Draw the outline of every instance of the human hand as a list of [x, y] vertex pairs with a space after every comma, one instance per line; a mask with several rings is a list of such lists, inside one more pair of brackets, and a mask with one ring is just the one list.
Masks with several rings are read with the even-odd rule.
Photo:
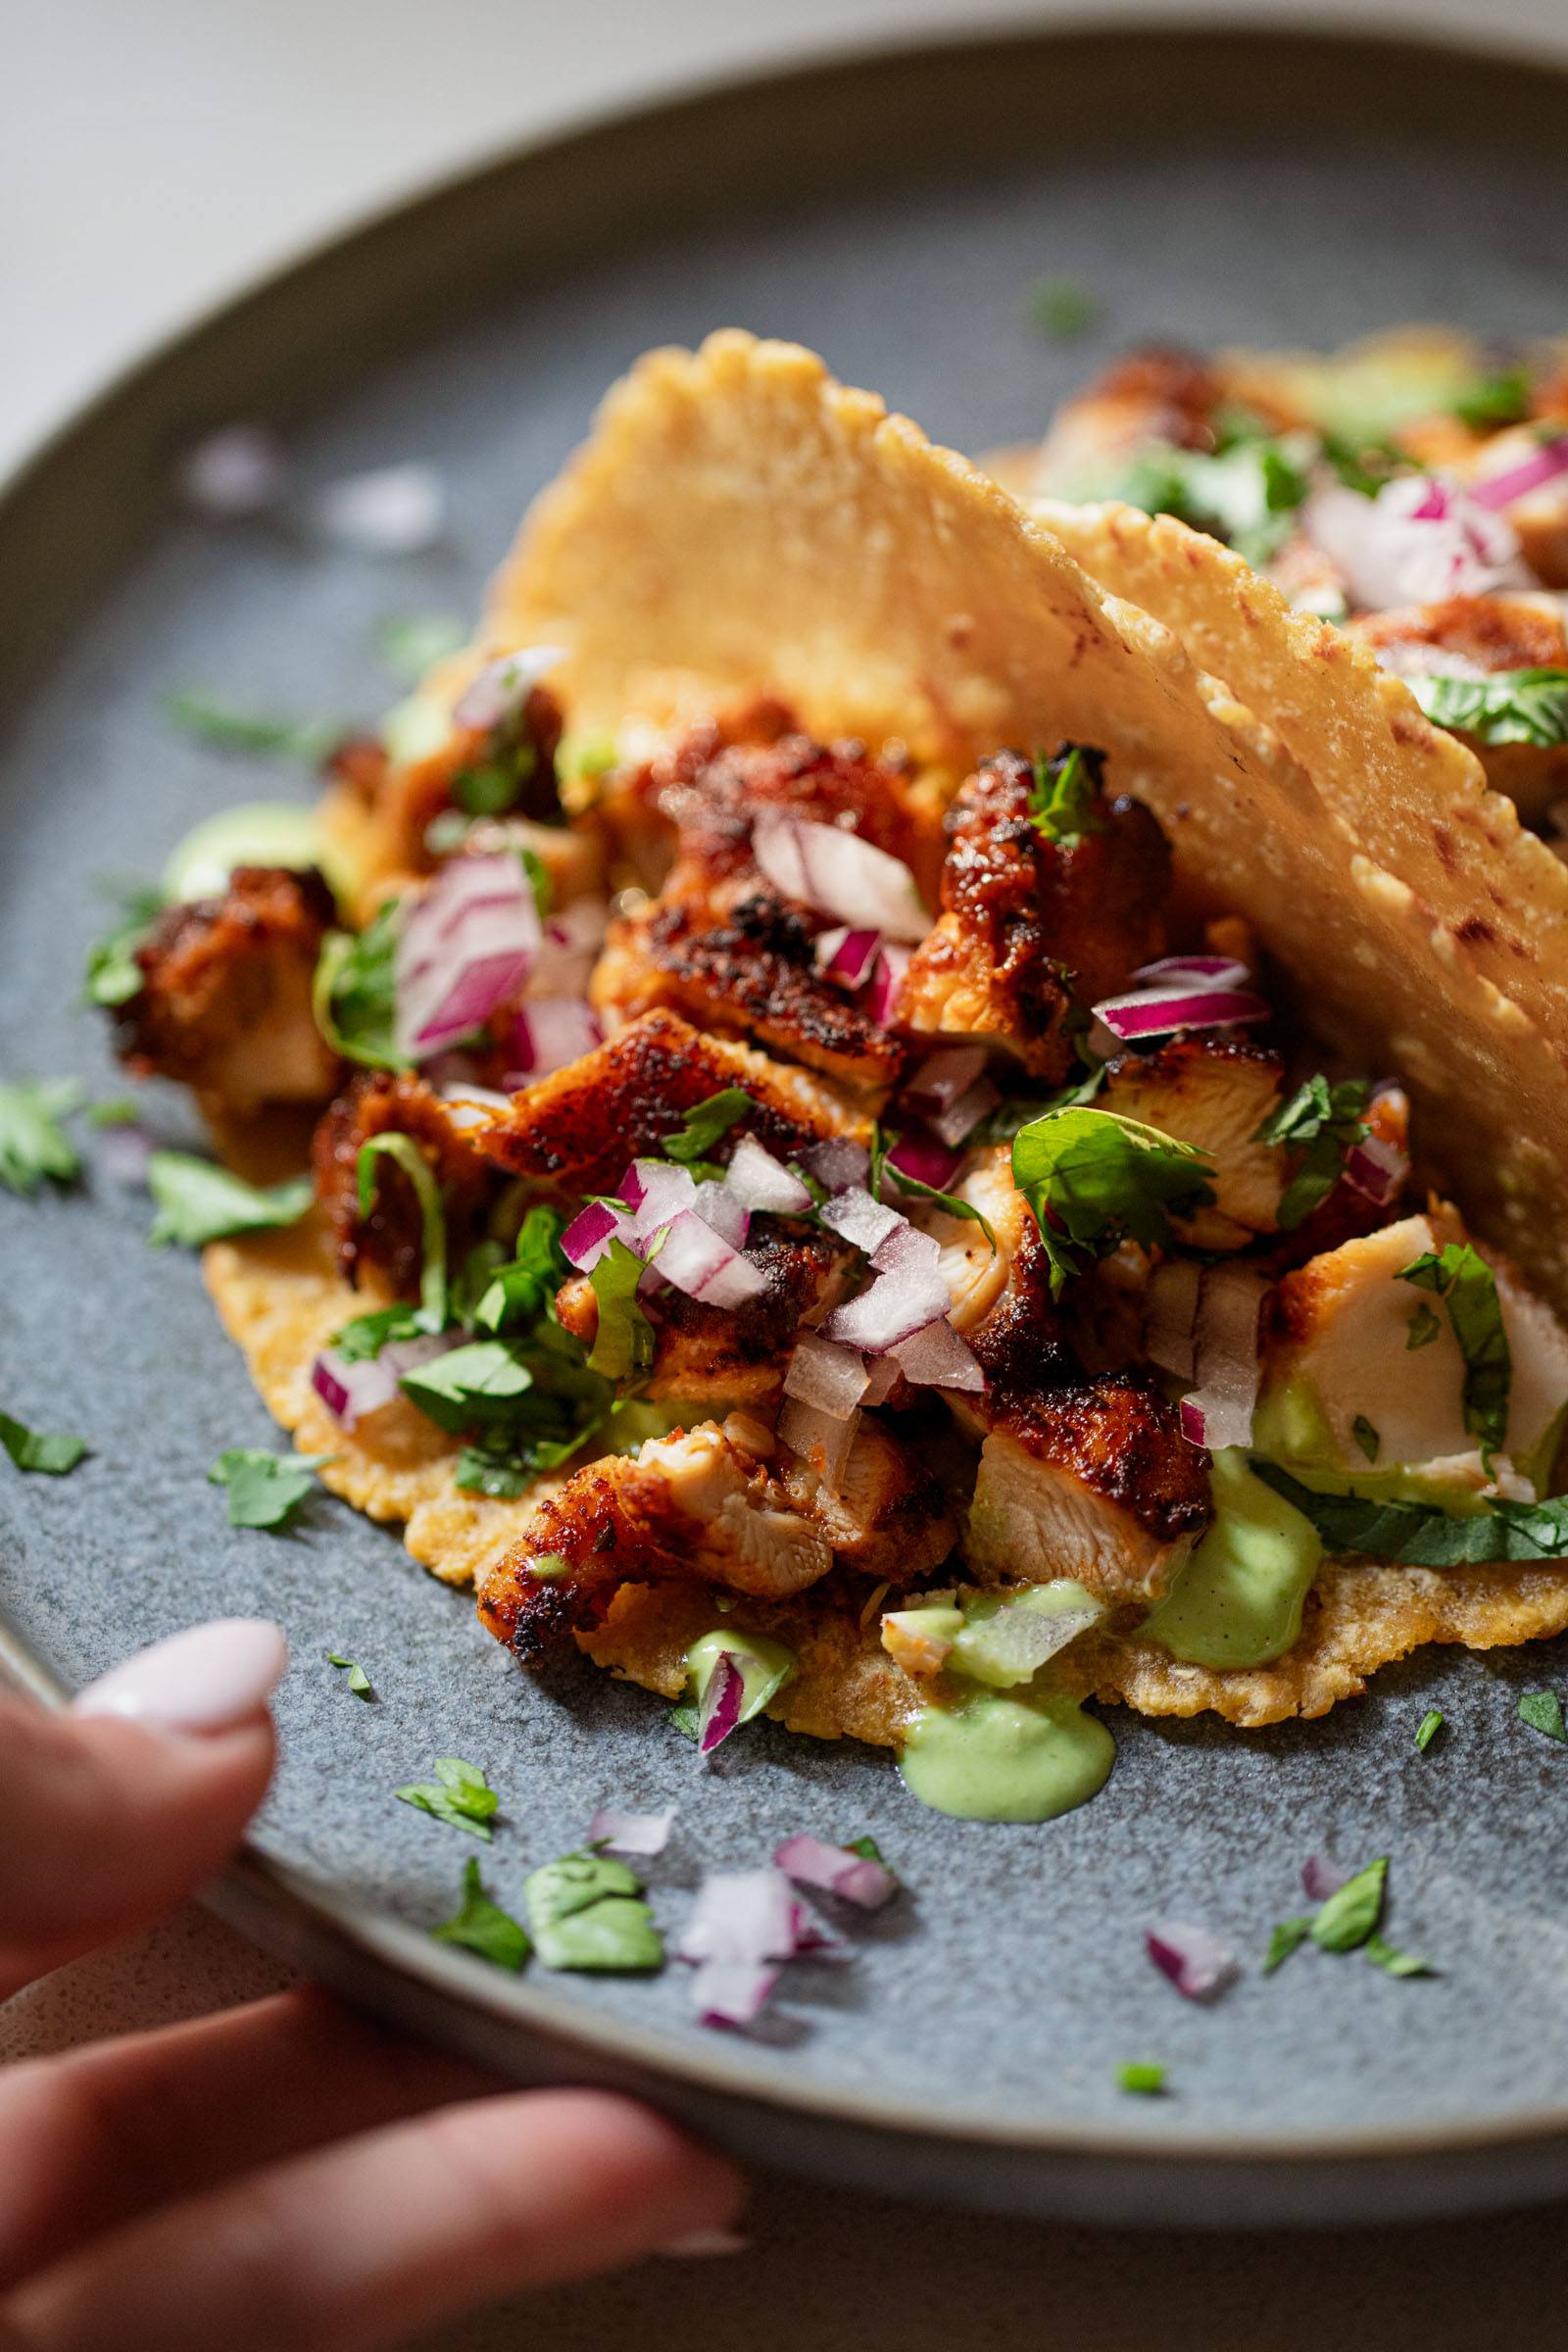
[[[309, 1987], [191, 2024], [19, 2064], [0, 2075], [0, 2352], [371, 2352], [494, 2296], [615, 2267], [730, 2221], [742, 2190], [732, 2168], [631, 2101], [594, 2090], [509, 2091], [465, 2062], [387, 2032]], [[132, 1658], [57, 1716], [0, 1696], [0, 1997], [89, 1947], [147, 1923], [216, 1872], [265, 1792], [274, 1754], [267, 1701], [287, 1661], [281, 1631], [260, 1620], [199, 1628]]]

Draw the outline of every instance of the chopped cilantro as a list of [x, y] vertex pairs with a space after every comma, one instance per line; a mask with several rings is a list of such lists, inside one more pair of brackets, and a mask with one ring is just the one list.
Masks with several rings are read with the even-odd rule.
[[1357, 1414], [1351, 1424], [1351, 1433], [1359, 1448], [1369, 1462], [1375, 1462], [1381, 1446], [1380, 1433], [1365, 1415]]
[[1432, 1709], [1425, 1714], [1415, 1736], [1415, 1744], [1419, 1752], [1426, 1752], [1444, 1722], [1442, 1710]]
[[865, 1835], [845, 1843], [844, 1850], [860, 1858], [872, 1860], [889, 1869], [885, 1858], [875, 1838], [869, 1835]]
[[1204, 1153], [1152, 1128], [1110, 1111], [1081, 1105], [1050, 1112], [1021, 1129], [1012, 1144], [1012, 1177], [1036, 1218], [1050, 1262], [1053, 1295], [1096, 1257], [1110, 1252], [1125, 1237], [1152, 1246], [1167, 1246], [1172, 1238], [1169, 1216], [1212, 1201], [1212, 1164]]
[[1312, 1922], [1309, 1917], [1296, 1917], [1280, 1923], [1273, 1929], [1262, 1966], [1263, 1975], [1272, 1974], [1306, 1940], [1311, 1932]]
[[74, 1435], [44, 1433], [33, 1430], [0, 1410], [0, 1443], [18, 1470], [54, 1476], [66, 1475], [80, 1463], [90, 1450], [86, 1441]]
[[1102, 796], [1105, 752], [1089, 746], [1064, 741], [1049, 760], [1036, 754], [1029, 807], [1030, 820], [1045, 839], [1064, 851], [1077, 847], [1088, 834], [1104, 831]]
[[462, 649], [466, 640], [467, 630], [462, 618], [453, 614], [428, 613], [388, 617], [380, 626], [376, 635], [377, 649], [388, 668], [404, 682], [416, 686], [431, 666]]
[[67, 1186], [80, 1175], [80, 1158], [62, 1131], [60, 1122], [78, 1108], [83, 1091], [74, 1080], [20, 1080], [0, 1083], [0, 1186], [24, 1197], [30, 1197], [45, 1178]]
[[1038, 278], [1028, 289], [1024, 302], [1024, 318], [1040, 335], [1052, 340], [1071, 340], [1083, 336], [1101, 318], [1103, 308], [1102, 298], [1079, 281], [1058, 276]]
[[88, 1103], [84, 1106], [83, 1115], [89, 1125], [96, 1129], [106, 1129], [137, 1123], [140, 1116], [140, 1105], [129, 1096]]
[[633, 1971], [657, 1969], [663, 1963], [663, 1945], [636, 1875], [622, 1862], [583, 1848], [532, 1872], [525, 1884], [525, 1895], [529, 1924], [539, 1960], [552, 1970]]
[[1114, 2080], [1123, 2091], [1140, 2095], [1155, 2095], [1165, 2091], [1167, 2081], [1167, 2069], [1163, 2064], [1146, 2061], [1128, 2061], [1117, 2067]]
[[669, 1706], [666, 1719], [670, 1727], [683, 1737], [693, 1741], [697, 1740], [699, 1710], [696, 1704], [690, 1701], [681, 1701]]
[[1431, 1976], [1436, 1973], [1425, 1959], [1393, 1946], [1381, 1935], [1374, 1932], [1360, 1948], [1364, 1958], [1392, 1977], [1400, 1978]]
[[1367, 1081], [1348, 1080], [1332, 1086], [1320, 1072], [1305, 1081], [1289, 1100], [1258, 1128], [1252, 1140], [1301, 1153], [1280, 1202], [1278, 1217], [1282, 1230], [1294, 1231], [1338, 1184], [1347, 1152], [1370, 1132], [1363, 1116], [1370, 1089]]
[[1418, 1350], [1430, 1344], [1438, 1337], [1442, 1327], [1441, 1320], [1429, 1305], [1422, 1302], [1411, 1317], [1407, 1326], [1406, 1351]]
[[1152, 514], [1168, 514], [1230, 544], [1252, 565], [1262, 565], [1278, 553], [1296, 528], [1295, 515], [1310, 490], [1309, 466], [1318, 450], [1312, 436], [1242, 429], [1224, 447], [1209, 455], [1159, 443], [1137, 453], [1111, 494]]
[[1486, 433], [1523, 420], [1529, 416], [1532, 403], [1532, 386], [1529, 370], [1522, 367], [1497, 371], [1478, 379], [1451, 402], [1452, 415], [1473, 430]]
[[1495, 1499], [1480, 1511], [1450, 1514], [1434, 1505], [1362, 1496], [1355, 1494], [1322, 1494], [1301, 1485], [1275, 1464], [1254, 1456], [1250, 1463], [1253, 1473], [1311, 1522], [1331, 1554], [1356, 1553], [1392, 1564], [1443, 1568], [1568, 1557], [1568, 1496], [1538, 1504]]
[[323, 939], [313, 985], [313, 1010], [318, 1028], [330, 1047], [347, 1057], [369, 1067], [396, 1070], [410, 1066], [397, 1046], [395, 1024], [395, 963], [401, 920], [399, 900], [388, 899], [360, 934], [331, 930]]
[[497, 1905], [484, 1890], [476, 1858], [470, 1858], [465, 1865], [462, 1899], [454, 1916], [430, 1930], [431, 1938], [467, 1949], [494, 1965], [514, 1972], [521, 1971], [532, 1947], [522, 1925]]
[[118, 1007], [140, 992], [144, 978], [135, 955], [167, 902], [162, 887], [131, 879], [104, 879], [97, 888], [117, 902], [121, 909], [120, 919], [87, 950], [84, 977], [84, 995], [88, 1001], [106, 1008]]
[[516, 1499], [527, 1492], [542, 1465], [524, 1458], [503, 1443], [466, 1444], [460, 1452], [455, 1471], [455, 1481], [460, 1491], [500, 1499]]
[[1558, 1742], [1568, 1740], [1561, 1702], [1556, 1693], [1549, 1691], [1526, 1692], [1520, 1696], [1517, 1710], [1519, 1719], [1534, 1730]]
[[383, 1308], [368, 1310], [342, 1327], [330, 1340], [331, 1348], [347, 1362], [374, 1359], [386, 1345], [426, 1335], [427, 1328], [421, 1308], [405, 1302], [398, 1302]]
[[447, 1251], [445, 1218], [440, 1187], [434, 1170], [412, 1137], [389, 1129], [371, 1136], [360, 1149], [357, 1160], [357, 1202], [362, 1221], [371, 1215], [381, 1157], [391, 1158], [413, 1187], [421, 1215], [421, 1254], [420, 1310], [423, 1331], [435, 1334], [444, 1329], [448, 1315]]
[[1388, 1857], [1375, 1858], [1321, 1904], [1308, 1929], [1312, 1939], [1322, 1949], [1339, 1954], [1362, 1946], [1377, 1928], [1382, 1912], [1388, 1867]]
[[1506, 1443], [1512, 1363], [1494, 1271], [1471, 1244], [1448, 1243], [1440, 1252], [1424, 1252], [1400, 1271], [1398, 1279], [1432, 1291], [1443, 1298], [1465, 1364], [1462, 1403], [1465, 1428], [1478, 1440], [1485, 1462]]
[[647, 1371], [653, 1360], [654, 1339], [652, 1327], [637, 1301], [637, 1288], [648, 1263], [617, 1237], [593, 1267], [588, 1277], [598, 1305], [598, 1324], [594, 1345], [587, 1360], [589, 1369], [613, 1382]]
[[262, 1448], [226, 1448], [207, 1471], [209, 1482], [227, 1488], [229, 1524], [238, 1528], [270, 1530], [286, 1528], [300, 1505], [315, 1489], [315, 1472], [329, 1456], [281, 1456]]
[[319, 721], [307, 722], [240, 708], [201, 691], [184, 690], [167, 696], [165, 706], [170, 717], [184, 731], [213, 746], [241, 753], [285, 756], [314, 766], [349, 732], [342, 722]]
[[1406, 683], [1425, 714], [1439, 725], [1467, 734], [1485, 747], [1518, 744], [1549, 749], [1568, 742], [1568, 669], [1544, 667], [1495, 672], [1479, 679], [1437, 674], [1407, 678]]
[[494, 817], [515, 809], [541, 770], [539, 749], [529, 721], [530, 695], [526, 695], [484, 732], [472, 760], [453, 775], [450, 787], [452, 801], [471, 817]]
[[368, 1701], [373, 1700], [375, 1694], [368, 1674], [361, 1664], [339, 1653], [327, 1652], [327, 1662], [336, 1669], [347, 1669], [349, 1678], [348, 1688], [352, 1694]]
[[701, 1102], [685, 1114], [681, 1129], [663, 1139], [661, 1148], [664, 1157], [689, 1167], [706, 1160], [715, 1143], [754, 1106], [752, 1097], [744, 1088], [734, 1087], [720, 1091]]
[[542, 1204], [530, 1207], [519, 1230], [513, 1259], [493, 1267], [476, 1297], [471, 1319], [482, 1330], [495, 1334], [534, 1322], [547, 1308], [553, 1296], [572, 1270], [560, 1249], [560, 1238], [565, 1224], [560, 1213]]
[[152, 1247], [172, 1243], [197, 1249], [211, 1242], [242, 1233], [287, 1228], [297, 1222], [310, 1206], [315, 1192], [310, 1177], [304, 1176], [268, 1187], [254, 1187], [218, 1163], [181, 1152], [161, 1150], [149, 1157], [147, 1184], [159, 1212], [147, 1236]]
[[438, 1757], [435, 1761], [436, 1782], [409, 1785], [395, 1790], [396, 1797], [447, 1824], [488, 1842], [492, 1838], [489, 1822], [499, 1808], [500, 1796], [489, 1786], [483, 1770], [458, 1757]]
[[527, 876], [534, 898], [537, 911], [542, 921], [550, 916], [554, 905], [555, 885], [549, 868], [536, 851], [525, 844], [517, 844], [516, 853]]
[[[945, 1193], [908, 1174], [895, 1163], [885, 1168], [886, 1179], [900, 1191], [929, 1201], [954, 1218], [978, 1223], [994, 1253], [998, 1247], [995, 1231], [989, 1220], [979, 1208], [956, 1196]], [[883, 1156], [884, 1162], [899, 1139], [891, 1134]]]
[[478, 1423], [509, 1414], [533, 1385], [533, 1372], [512, 1344], [501, 1340], [476, 1340], [465, 1344], [402, 1375], [400, 1386], [424, 1414], [452, 1434], [460, 1434]]

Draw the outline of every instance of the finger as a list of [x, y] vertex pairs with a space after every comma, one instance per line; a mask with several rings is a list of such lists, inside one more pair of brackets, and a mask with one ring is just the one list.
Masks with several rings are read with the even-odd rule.
[[242, 1620], [197, 1629], [140, 1654], [81, 1694], [72, 1711], [58, 1716], [17, 1701], [0, 1700], [0, 1996], [91, 1945], [148, 1921], [209, 1878], [233, 1846], [268, 1786], [274, 1741], [264, 1704], [286, 1664], [286, 1646], [276, 1626]]
[[307, 1986], [193, 2024], [98, 2045], [71, 2056], [22, 2064], [0, 2075], [0, 2148], [25, 2151], [25, 2161], [0, 2166], [0, 2292], [92, 2238], [195, 2189], [211, 2188], [290, 2155], [462, 2098], [497, 2090], [497, 2081], [464, 2060], [401, 2037]]
[[692, 2232], [727, 2226], [742, 2194], [734, 2170], [648, 2111], [605, 2092], [563, 2091], [515, 2094], [461, 2105], [292, 2163], [134, 2225], [48, 2273], [4, 2312], [24, 2352], [370, 2352], [501, 2294], [557, 2283], [623, 2264]]

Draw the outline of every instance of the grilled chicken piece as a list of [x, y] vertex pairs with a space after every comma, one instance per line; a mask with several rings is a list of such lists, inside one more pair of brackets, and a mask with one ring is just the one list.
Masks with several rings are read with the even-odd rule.
[[431, 872], [440, 859], [427, 841], [431, 823], [448, 810], [490, 815], [513, 814], [535, 822], [559, 820], [560, 808], [555, 763], [563, 729], [562, 710], [547, 686], [535, 686], [520, 710], [488, 728], [455, 726], [448, 740], [429, 757], [390, 767], [375, 793], [385, 859], [391, 868], [417, 874]]
[[1152, 347], [1127, 354], [1058, 411], [1036, 460], [1032, 494], [1081, 498], [1110, 495], [1116, 475], [1139, 451], [1152, 443], [1173, 444], [1184, 449], [1206, 451], [1213, 448], [1212, 416], [1224, 390], [1204, 363], [1181, 351]]
[[672, 1013], [657, 1009], [645, 1014], [593, 1052], [514, 1097], [511, 1108], [475, 1131], [474, 1147], [503, 1168], [580, 1194], [612, 1194], [634, 1155], [655, 1152], [694, 1106], [719, 1091], [738, 1086], [752, 1096], [753, 1107], [730, 1134], [749, 1132], [785, 1159], [815, 1142], [841, 1136], [867, 1143], [871, 1125], [824, 1082], [734, 1043], [709, 1038]]
[[377, 1134], [396, 1131], [410, 1136], [433, 1170], [443, 1191], [451, 1261], [476, 1238], [476, 1227], [497, 1182], [494, 1169], [478, 1155], [450, 1109], [421, 1079], [408, 1075], [364, 1073], [337, 1099], [318, 1124], [312, 1146], [317, 1194], [326, 1214], [341, 1270], [352, 1283], [366, 1262], [382, 1270], [398, 1297], [413, 1297], [417, 1291], [423, 1253], [420, 1206], [409, 1177], [388, 1154], [380, 1155], [374, 1200], [368, 1218], [360, 1217], [357, 1187], [359, 1153], [365, 1143]]
[[1037, 1246], [1034, 1218], [1011, 1179], [1010, 1146], [1004, 1144], [989, 1149], [954, 1188], [954, 1195], [984, 1214], [997, 1239], [994, 1250], [979, 1223], [952, 1217], [936, 1209], [916, 1213], [915, 1221], [940, 1244], [939, 1269], [950, 1293], [949, 1320], [960, 1335], [967, 1335], [992, 1312], [1002, 1296], [1019, 1251]]
[[[1466, 1238], [1457, 1213], [1446, 1206], [1398, 1221], [1315, 1257], [1278, 1283], [1265, 1310], [1264, 1384], [1256, 1424], [1258, 1448], [1303, 1464], [1356, 1473], [1421, 1464], [1447, 1483], [1479, 1489], [1486, 1481], [1474, 1435], [1465, 1428], [1462, 1397], [1466, 1367], [1444, 1302], [1431, 1291], [1399, 1279], [1403, 1270], [1422, 1254]], [[1494, 1251], [1481, 1250], [1494, 1269], [1512, 1364], [1504, 1462], [1497, 1460], [1505, 1490], [1510, 1469], [1534, 1488], [1548, 1472], [1568, 1394], [1568, 1335]]]
[[[1363, 616], [1348, 623], [1349, 631], [1371, 647], [1384, 666], [1403, 676], [1445, 675], [1470, 679], [1528, 667], [1568, 667], [1568, 629], [1559, 599], [1553, 596], [1517, 593], [1451, 598], [1436, 605], [1395, 609]], [[1466, 736], [1486, 768], [1490, 784], [1512, 799], [1529, 821], [1541, 821], [1552, 802], [1568, 792], [1568, 747], [1525, 744], [1486, 745]]]
[[1135, 968], [1159, 955], [1164, 945], [1163, 909], [1170, 892], [1170, 857], [1157, 821], [1126, 796], [1102, 801], [1102, 830], [1086, 833], [1070, 849], [1049, 842], [1030, 818], [1033, 765], [1018, 754], [1004, 752], [983, 765], [962, 787], [947, 821], [953, 842], [942, 875], [940, 920], [912, 956], [896, 1007], [902, 1024], [916, 1034], [977, 1039], [1011, 1054], [1033, 1074], [1054, 1083], [1064, 1077], [1074, 1055], [1068, 1021], [1074, 990], [1084, 1002], [1117, 991]]
[[940, 1566], [953, 1548], [957, 1527], [943, 1487], [928, 1464], [870, 1416], [862, 1413], [837, 1485], [829, 1486], [804, 1458], [788, 1456], [782, 1470], [782, 1485], [795, 1506], [813, 1515], [826, 1534], [840, 1565], [872, 1580], [904, 1586], [920, 1583]]
[[223, 896], [171, 906], [158, 918], [136, 956], [143, 986], [119, 1011], [117, 1043], [127, 1066], [140, 1075], [158, 1074], [186, 1084], [231, 1112], [246, 1113], [267, 1102], [325, 1101], [336, 1081], [340, 1063], [315, 1024], [311, 989], [322, 938], [336, 917], [331, 892], [318, 874], [281, 868], [237, 867]]
[[1242, 1249], [1253, 1236], [1275, 1232], [1288, 1162], [1283, 1150], [1255, 1141], [1258, 1130], [1280, 1107], [1283, 1065], [1277, 1054], [1244, 1040], [1207, 1034], [1179, 1036], [1149, 1054], [1123, 1053], [1107, 1065], [1102, 1106], [1145, 1123], [1206, 1152], [1215, 1167], [1209, 1182], [1216, 1202], [1178, 1222], [1182, 1238], [1192, 1247], [1208, 1250]]
[[[762, 1216], [754, 1219], [745, 1254], [764, 1277], [765, 1289], [743, 1307], [732, 1311], [706, 1304], [668, 1288], [648, 1302], [656, 1334], [652, 1371], [637, 1393], [651, 1401], [690, 1403], [707, 1414], [778, 1402], [793, 1345], [801, 1327], [816, 1323], [839, 1299], [858, 1261], [855, 1252], [828, 1234]], [[562, 1324], [591, 1349], [597, 1333], [598, 1305], [588, 1277], [575, 1277], [558, 1294], [557, 1314]]]

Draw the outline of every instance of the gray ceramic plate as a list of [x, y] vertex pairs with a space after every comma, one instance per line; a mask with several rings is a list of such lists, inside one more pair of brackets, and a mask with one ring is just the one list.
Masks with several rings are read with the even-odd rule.
[[[1117, 1719], [1118, 1768], [1093, 1806], [1046, 1828], [968, 1828], [921, 1810], [881, 1756], [755, 1728], [704, 1772], [652, 1698], [582, 1671], [530, 1683], [387, 1535], [323, 1497], [292, 1539], [231, 1532], [204, 1471], [219, 1449], [274, 1435], [204, 1299], [194, 1262], [142, 1248], [146, 1203], [94, 1179], [80, 1196], [0, 1203], [0, 1402], [37, 1424], [89, 1433], [94, 1457], [65, 1482], [0, 1476], [0, 1587], [17, 1669], [46, 1693], [206, 1613], [276, 1612], [296, 1659], [279, 1699], [284, 1760], [255, 1845], [218, 1898], [262, 1938], [368, 2002], [519, 2073], [632, 2082], [738, 2148], [843, 2179], [1102, 2219], [1347, 2219], [1494, 2203], [1568, 2189], [1568, 1753], [1518, 1726], [1517, 1693], [1560, 1676], [1559, 1648], [1491, 1659], [1425, 1653], [1323, 1723], [1257, 1734]], [[151, 871], [198, 814], [231, 800], [309, 789], [173, 735], [159, 698], [182, 684], [313, 714], [372, 715], [395, 690], [372, 649], [387, 614], [471, 607], [524, 502], [579, 438], [599, 391], [642, 347], [731, 321], [802, 338], [946, 437], [972, 448], [1027, 436], [1072, 382], [1131, 337], [1332, 341], [1415, 315], [1503, 334], [1563, 326], [1568, 86], [1547, 72], [1376, 44], [1139, 33], [909, 53], [704, 97], [519, 158], [411, 207], [251, 295], [121, 384], [11, 487], [0, 532], [0, 680], [10, 719], [0, 809], [0, 1066], [113, 1083], [98, 1025], [73, 1003], [99, 874]], [[796, 1970], [773, 2028], [750, 2040], [696, 2030], [678, 1967], [657, 1983], [500, 1977], [422, 1938], [451, 1906], [467, 1842], [391, 1798], [450, 1749], [483, 1762], [507, 1800], [487, 1875], [514, 1902], [526, 1868], [578, 1840], [597, 1798], [680, 1805], [677, 1838], [654, 1871], [660, 1914], [676, 1917], [702, 1865], [755, 1863], [789, 1830], [876, 1834], [912, 1892], [863, 1930], [853, 1969]], [[267, 530], [215, 535], [170, 511], [169, 460], [195, 432], [237, 414], [268, 416], [294, 435], [309, 479], [408, 456], [438, 463], [452, 489], [451, 549], [398, 565], [320, 556]], [[1160, 1912], [1206, 1920], [1255, 1959], [1308, 1851], [1393, 1856], [1394, 1933], [1443, 1971], [1405, 1984], [1311, 1951], [1204, 2011], [1182, 2003], [1143, 1957], [1142, 1927]], [[1103, 326], [1072, 347], [1043, 345], [1020, 320], [1020, 291], [1041, 273], [1081, 279], [1105, 297]], [[1134, 2102], [1112, 2086], [1120, 2060], [1166, 2061], [1173, 2095]], [[379, 1702], [360, 1705], [322, 1658], [330, 1646], [368, 1662]], [[1447, 1729], [1425, 1757], [1411, 1739], [1433, 1703]]]

